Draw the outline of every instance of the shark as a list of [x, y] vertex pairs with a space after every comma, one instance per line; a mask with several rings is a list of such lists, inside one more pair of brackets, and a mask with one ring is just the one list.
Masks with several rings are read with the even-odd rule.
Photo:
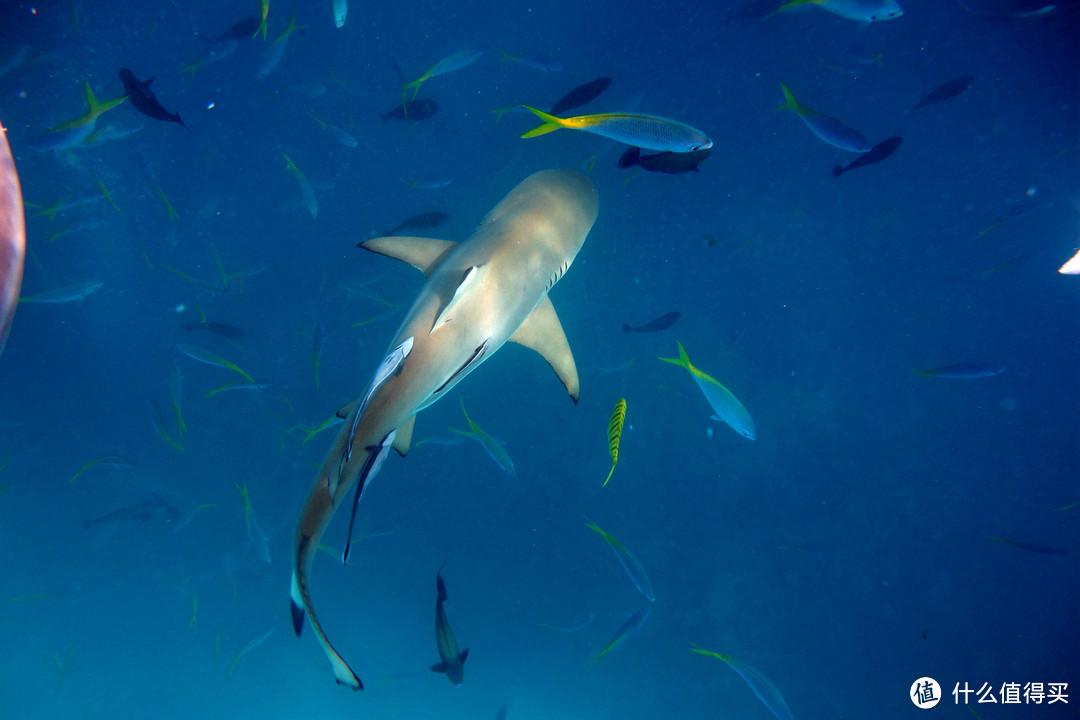
[[[339, 683], [359, 691], [363, 683], [331, 643], [316, 616], [309, 587], [318, 544], [336, 510], [352, 491], [352, 517], [363, 494], [392, 449], [404, 457], [411, 443], [416, 414], [442, 398], [509, 341], [533, 349], [546, 359], [575, 403], [579, 396], [579, 379], [570, 346], [548, 294], [573, 263], [598, 215], [598, 193], [592, 181], [578, 171], [558, 169], [537, 172], [520, 183], [487, 214], [475, 232], [462, 242], [416, 237], [377, 237], [358, 244], [363, 249], [409, 263], [424, 273], [426, 280], [373, 375], [365, 393], [338, 411], [342, 427], [329, 449], [304, 502], [294, 536], [290, 598], [292, 623], [298, 637], [307, 617]], [[347, 543], [341, 561], [347, 561], [349, 547]]]
[[0, 126], [0, 355], [3, 352], [19, 300], [24, 267], [26, 248], [25, 216], [19, 179], [7, 139], [6, 129]]

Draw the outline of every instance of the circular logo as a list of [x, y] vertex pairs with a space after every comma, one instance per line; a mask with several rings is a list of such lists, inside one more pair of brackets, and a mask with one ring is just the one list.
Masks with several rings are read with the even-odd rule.
[[941, 690], [940, 686], [933, 678], [927, 677], [921, 677], [912, 684], [909, 697], [916, 706], [922, 709], [929, 709], [935, 707], [941, 699]]

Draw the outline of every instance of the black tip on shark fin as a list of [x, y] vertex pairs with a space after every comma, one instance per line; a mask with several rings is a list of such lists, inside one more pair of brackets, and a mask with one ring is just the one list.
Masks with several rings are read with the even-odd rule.
[[835, 165], [832, 170], [832, 177], [839, 177], [842, 173], [843, 175], [844, 170], [841, 166]]
[[430, 667], [430, 671], [441, 673], [446, 673], [446, 668], [445, 663], [440, 662]]
[[305, 616], [305, 612], [304, 608], [293, 601], [290, 601], [292, 622], [295, 634], [298, 638], [302, 632]]
[[462, 664], [464, 664], [466, 660], [469, 653], [469, 649], [465, 648], [459, 655], [459, 659]]

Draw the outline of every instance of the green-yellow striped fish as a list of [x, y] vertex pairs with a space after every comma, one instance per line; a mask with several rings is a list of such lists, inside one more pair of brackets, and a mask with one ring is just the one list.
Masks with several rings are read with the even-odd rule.
[[531, 138], [564, 128], [584, 131], [643, 149], [681, 153], [692, 152], [711, 148], [713, 143], [710, 138], [698, 129], [678, 121], [653, 115], [622, 113], [607, 113], [561, 118], [525, 105], [524, 107], [545, 122], [541, 125], [523, 134], [521, 138]]
[[619, 447], [626, 414], [626, 401], [624, 397], [616, 403], [609, 420], [608, 431], [609, 449], [612, 460], [612, 465], [608, 475], [603, 484], [603, 487], [607, 485], [617, 464], [618, 460]]
[[730, 666], [747, 684], [763, 704], [775, 715], [778, 720], [793, 720], [793, 715], [781, 693], [771, 681], [760, 670], [729, 655], [707, 650], [696, 645], [692, 645], [691, 651], [700, 655], [715, 657]]

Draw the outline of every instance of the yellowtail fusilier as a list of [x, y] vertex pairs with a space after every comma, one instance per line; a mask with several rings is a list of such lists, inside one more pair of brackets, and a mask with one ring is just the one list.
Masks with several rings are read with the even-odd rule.
[[772, 682], [756, 668], [729, 655], [706, 650], [696, 645], [692, 645], [691, 651], [700, 655], [715, 657], [730, 666], [747, 684], [753, 691], [758, 698], [779, 720], [793, 720], [793, 715], [781, 693]]
[[103, 287], [103, 283], [99, 281], [84, 281], [67, 286], [20, 298], [20, 302], [25, 303], [59, 304], [83, 300], [88, 296]]
[[85, 114], [72, 120], [50, 128], [28, 142], [27, 146], [34, 150], [54, 152], [78, 146], [94, 131], [97, 119], [103, 114], [126, 101], [127, 95], [105, 101], [99, 101], [88, 83], [84, 83], [83, 90], [88, 109]]
[[781, 88], [785, 98], [784, 102], [775, 109], [780, 110], [792, 109], [812, 132], [820, 139], [828, 144], [846, 151], [862, 153], [870, 150], [872, 145], [861, 132], [837, 119], [802, 105], [798, 102], [786, 84], [780, 82]]
[[630, 634], [641, 627], [648, 618], [651, 612], [651, 606], [645, 606], [632, 614], [624, 623], [613, 638], [600, 653], [593, 657], [592, 666], [595, 666], [597, 662], [607, 654]]
[[301, 190], [304, 205], [314, 219], [318, 213], [318, 205], [312, 184], [287, 154], [282, 153], [289, 170], [296, 178]]
[[462, 399], [461, 406], [465, 419], [469, 427], [469, 431], [463, 431], [450, 427], [451, 432], [474, 439], [482, 446], [501, 469], [511, 476], [515, 476], [515, 468], [512, 460], [501, 444], [473, 422], [467, 413]]
[[523, 106], [545, 122], [541, 125], [523, 134], [521, 138], [532, 138], [565, 128], [583, 131], [644, 149], [679, 153], [694, 152], [712, 147], [712, 140], [701, 131], [687, 124], [667, 118], [651, 115], [627, 113], [608, 113], [561, 118], [523, 104]]
[[655, 596], [651, 582], [644, 568], [635, 556], [627, 549], [613, 536], [603, 530], [586, 518], [586, 524], [588, 528], [598, 533], [611, 547], [620, 563], [638, 590], [651, 602], [655, 602]]
[[246, 372], [230, 361], [208, 350], [194, 345], [181, 343], [176, 346], [182, 353], [195, 360], [202, 363], [231, 370], [243, 376], [249, 385], [255, 385], [254, 379]]
[[417, 79], [402, 86], [403, 98], [407, 89], [414, 89], [413, 99], [415, 99], [421, 85], [428, 79], [462, 69], [472, 64], [482, 55], [482, 51], [463, 50], [455, 53], [441, 60]]
[[817, 7], [844, 18], [860, 22], [868, 23], [897, 18], [903, 15], [903, 11], [900, 5], [894, 0], [791, 0], [778, 8], [773, 14], [802, 6]]
[[756, 440], [756, 430], [750, 414], [742, 404], [726, 387], [691, 363], [683, 346], [677, 341], [680, 358], [657, 358], [662, 361], [680, 366], [689, 372], [715, 413], [714, 419], [724, 422], [745, 438], [752, 440]]

